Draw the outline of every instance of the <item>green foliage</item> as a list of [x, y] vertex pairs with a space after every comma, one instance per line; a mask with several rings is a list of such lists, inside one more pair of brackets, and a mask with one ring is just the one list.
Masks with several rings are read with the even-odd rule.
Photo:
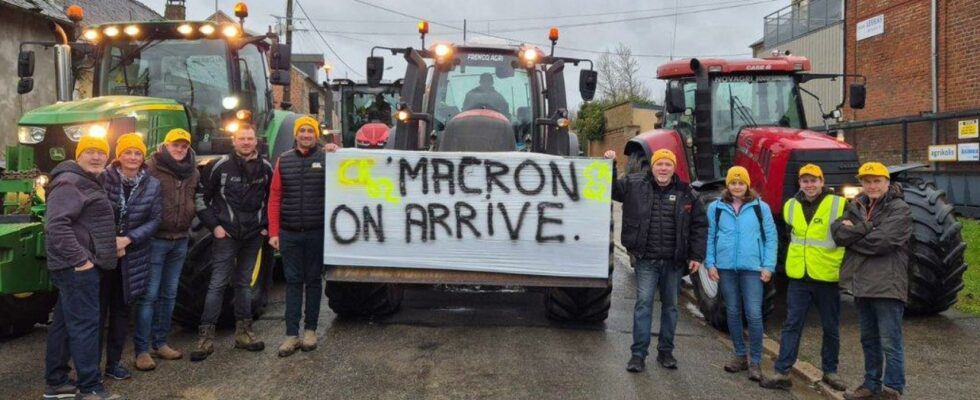
[[576, 118], [574, 122], [574, 129], [583, 137], [588, 140], [600, 140], [604, 134], [605, 126], [605, 120], [603, 111], [607, 104], [601, 101], [594, 101], [592, 102], [584, 103], [579, 110]]
[[959, 311], [977, 316], [980, 316], [980, 221], [971, 219], [961, 218], [960, 221], [963, 225], [962, 235], [967, 245], [965, 257], [965, 261], [969, 266], [963, 277], [965, 287], [959, 294], [957, 303], [955, 307]]

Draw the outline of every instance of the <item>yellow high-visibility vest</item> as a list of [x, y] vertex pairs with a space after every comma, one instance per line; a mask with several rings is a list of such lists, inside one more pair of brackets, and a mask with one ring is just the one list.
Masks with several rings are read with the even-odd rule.
[[830, 282], [838, 282], [840, 269], [845, 249], [836, 245], [831, 234], [831, 224], [843, 215], [846, 205], [846, 200], [839, 196], [828, 194], [822, 200], [810, 222], [807, 224], [802, 205], [793, 197], [784, 204], [783, 213], [784, 220], [791, 231], [791, 237], [786, 260], [786, 272], [788, 277], [796, 279], [804, 278], [804, 274], [817, 281]]

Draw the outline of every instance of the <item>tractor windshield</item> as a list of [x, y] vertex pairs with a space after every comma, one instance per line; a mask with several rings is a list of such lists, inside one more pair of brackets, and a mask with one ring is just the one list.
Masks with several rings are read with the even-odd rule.
[[515, 128], [515, 138], [520, 139], [520, 131], [524, 125], [530, 127], [531, 119], [532, 89], [527, 69], [513, 67], [517, 64], [515, 56], [489, 53], [464, 53], [459, 55], [459, 63], [446, 73], [437, 74], [434, 115], [436, 122], [436, 129], [441, 130], [452, 117], [461, 112], [479, 109], [485, 109], [498, 112], [508, 119]]
[[343, 107], [344, 147], [353, 147], [356, 133], [364, 124], [371, 122], [381, 122], [392, 128], [395, 123], [393, 111], [400, 100], [400, 95], [395, 88], [379, 89], [367, 88], [356, 88], [343, 91]]
[[[216, 135], [221, 124], [222, 100], [232, 94], [229, 77], [228, 48], [225, 41], [220, 39], [201, 39], [197, 40], [157, 40], [121, 42], [108, 44], [102, 56], [98, 81], [101, 95], [130, 95], [168, 98], [177, 100], [187, 105], [192, 117], [192, 129], [196, 137], [195, 143], [199, 140], [207, 141], [210, 136]], [[252, 106], [260, 102], [259, 109], [264, 108], [266, 87], [261, 55], [242, 61], [243, 81], [246, 85], [244, 105]]]
[[803, 124], [793, 77], [782, 75], [768, 76], [736, 75], [715, 77], [711, 84], [712, 96], [712, 124], [713, 140], [716, 145], [725, 145], [734, 144], [738, 133], [743, 127], [762, 126], [777, 126], [795, 128], [802, 128]]

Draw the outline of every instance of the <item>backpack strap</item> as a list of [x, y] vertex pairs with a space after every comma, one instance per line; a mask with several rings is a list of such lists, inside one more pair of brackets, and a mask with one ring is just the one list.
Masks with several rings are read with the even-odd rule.
[[761, 208], [761, 202], [754, 210], [759, 224], [761, 237], [764, 243], [766, 240], [766, 235]]

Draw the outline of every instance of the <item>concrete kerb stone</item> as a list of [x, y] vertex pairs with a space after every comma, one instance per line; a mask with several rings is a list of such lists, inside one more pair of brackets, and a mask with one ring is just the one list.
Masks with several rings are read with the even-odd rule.
[[[792, 375], [804, 383], [826, 399], [835, 400], [843, 400], [843, 393], [832, 389], [822, 381], [822, 371], [808, 362], [799, 360], [791, 368]], [[764, 334], [763, 343], [763, 350], [766, 355], [773, 359], [777, 358], [779, 353], [779, 343]], [[693, 291], [690, 287], [685, 287], [681, 289], [681, 294], [691, 301], [696, 303], [697, 299]], [[719, 332], [718, 335], [730, 349], [732, 346], [727, 336]]]

